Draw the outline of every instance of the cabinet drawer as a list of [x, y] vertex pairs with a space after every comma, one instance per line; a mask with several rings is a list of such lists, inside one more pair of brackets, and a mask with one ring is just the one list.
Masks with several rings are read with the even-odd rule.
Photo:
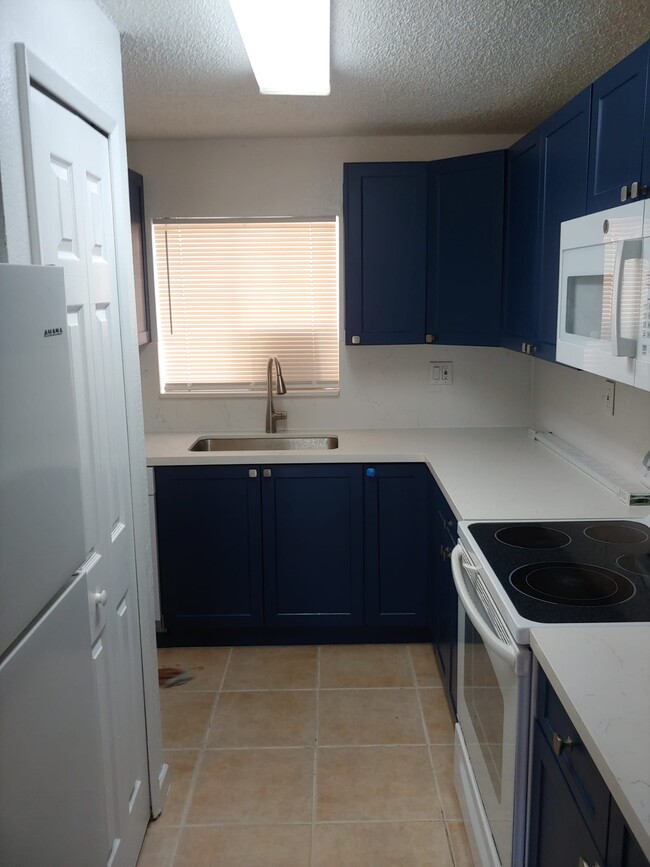
[[602, 852], [606, 850], [610, 803], [609, 791], [568, 715], [544, 674], [540, 668], [537, 693], [537, 718], [546, 739], [557, 759], [558, 765], [572, 793], [593, 838]]

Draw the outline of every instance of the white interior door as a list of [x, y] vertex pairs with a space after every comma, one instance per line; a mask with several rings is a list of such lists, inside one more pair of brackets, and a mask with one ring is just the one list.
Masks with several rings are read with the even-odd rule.
[[106, 776], [109, 836], [113, 843], [106, 859], [112, 867], [133, 867], [150, 814], [143, 691], [131, 503], [122, 354], [117, 293], [108, 143], [103, 134], [32, 86], [30, 90], [30, 120], [38, 231], [43, 264], [58, 264], [64, 267], [81, 455], [90, 618], [97, 675]]

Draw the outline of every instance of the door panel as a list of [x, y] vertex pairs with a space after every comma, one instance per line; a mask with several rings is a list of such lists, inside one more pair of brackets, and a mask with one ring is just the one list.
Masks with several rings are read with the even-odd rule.
[[[104, 727], [104, 754], [110, 758], [106, 779], [106, 797], [116, 821], [111, 865], [118, 867], [134, 863], [148, 820], [148, 793], [129, 808], [129, 798], [137, 782], [147, 779], [147, 764], [142, 676], [138, 617], [130, 610], [136, 597], [135, 564], [121, 343], [115, 267], [109, 157], [106, 137], [33, 87], [30, 92], [30, 116], [39, 237], [43, 264], [61, 264], [64, 268], [82, 463], [83, 493], [86, 510], [85, 532], [91, 621], [94, 637], [102, 636], [102, 656], [107, 673], [100, 692], [101, 714], [112, 722]], [[120, 614], [125, 599], [129, 598], [129, 617]], [[105, 593], [105, 603], [95, 601], [95, 594]]]

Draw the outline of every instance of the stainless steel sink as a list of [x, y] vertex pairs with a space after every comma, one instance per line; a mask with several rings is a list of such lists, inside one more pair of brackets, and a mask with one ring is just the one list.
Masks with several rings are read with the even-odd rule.
[[258, 437], [201, 437], [188, 449], [195, 452], [214, 451], [264, 451], [287, 450], [325, 450], [338, 448], [338, 436], [263, 436]]

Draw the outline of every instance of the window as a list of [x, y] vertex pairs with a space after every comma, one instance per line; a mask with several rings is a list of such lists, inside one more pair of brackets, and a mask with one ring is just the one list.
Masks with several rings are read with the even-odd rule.
[[278, 355], [289, 391], [296, 393], [336, 393], [338, 389], [338, 274], [336, 218], [304, 220], [280, 219], [233, 221], [166, 220], [154, 221], [154, 256], [156, 276], [161, 393], [198, 393], [247, 394], [265, 391], [268, 356]]

